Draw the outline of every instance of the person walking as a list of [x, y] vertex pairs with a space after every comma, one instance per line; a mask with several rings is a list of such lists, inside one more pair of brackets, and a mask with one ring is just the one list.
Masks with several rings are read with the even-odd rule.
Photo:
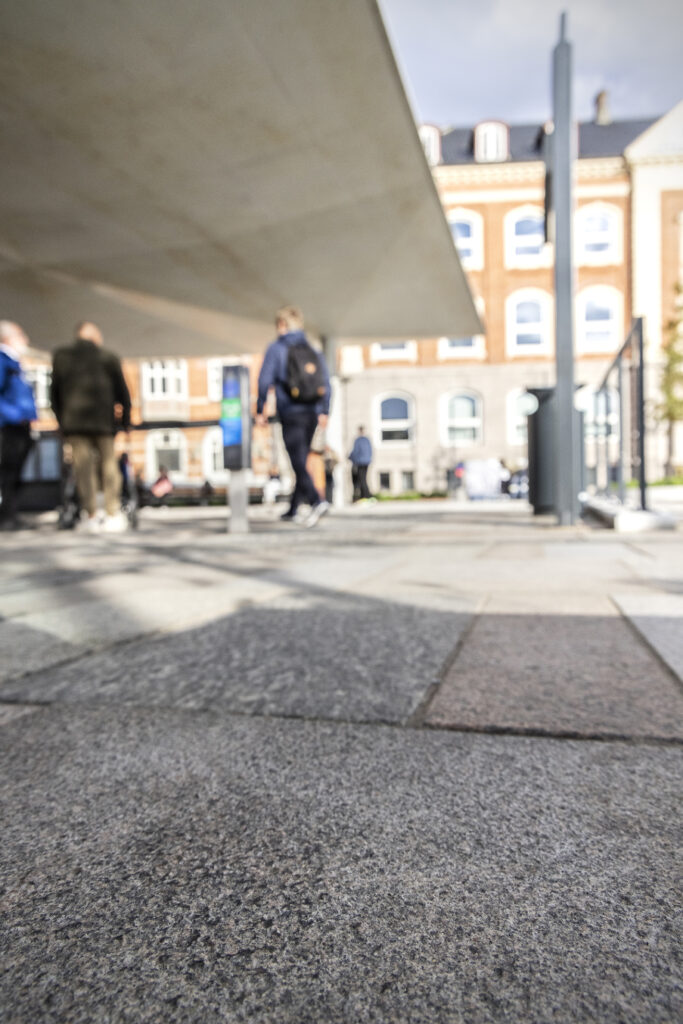
[[371, 442], [365, 434], [364, 426], [358, 426], [358, 433], [349, 456], [352, 466], [353, 498], [354, 502], [360, 499], [369, 499], [371, 495], [367, 483], [367, 473], [373, 455]]
[[23, 466], [32, 446], [31, 423], [37, 416], [33, 391], [23, 372], [21, 360], [29, 344], [26, 334], [18, 324], [10, 321], [0, 321], [0, 491], [3, 500], [0, 506], [0, 530], [13, 530], [21, 527], [17, 517], [17, 504]]
[[304, 331], [304, 323], [301, 311], [293, 306], [285, 306], [277, 312], [275, 320], [277, 338], [266, 351], [259, 377], [256, 422], [260, 426], [265, 425], [264, 406], [270, 389], [275, 388], [277, 412], [282, 428], [283, 441], [295, 475], [295, 485], [288, 511], [281, 517], [285, 522], [298, 518], [299, 507], [307, 503], [310, 509], [304, 521], [305, 526], [312, 528], [329, 509], [329, 503], [320, 496], [307, 469], [306, 463], [314, 433], [318, 426], [324, 430], [328, 421], [330, 398], [329, 373], [323, 356], [310, 345]]
[[71, 445], [75, 479], [81, 505], [88, 517], [83, 527], [89, 532], [99, 532], [100, 526], [97, 517], [98, 468], [102, 480], [106, 516], [101, 528], [106, 532], [121, 532], [127, 528], [127, 521], [121, 510], [121, 477], [114, 452], [114, 438], [117, 430], [130, 431], [131, 400], [118, 356], [103, 347], [103, 338], [100, 329], [93, 322], [83, 321], [76, 326], [74, 344], [56, 351], [54, 356], [51, 391], [51, 403], [65, 442]]

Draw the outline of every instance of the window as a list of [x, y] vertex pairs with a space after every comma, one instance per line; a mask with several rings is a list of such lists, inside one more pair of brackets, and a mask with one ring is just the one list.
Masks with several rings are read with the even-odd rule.
[[25, 371], [25, 376], [33, 390], [37, 410], [50, 410], [50, 389], [52, 373], [50, 367], [46, 366], [28, 367]]
[[419, 135], [428, 163], [432, 166], [438, 165], [441, 161], [441, 135], [439, 130], [435, 125], [424, 124], [419, 129]]
[[241, 364], [238, 360], [233, 360], [209, 359], [207, 362], [207, 397], [210, 402], [220, 402], [222, 397], [222, 375], [223, 367], [228, 365], [232, 366]]
[[185, 473], [186, 459], [186, 441], [180, 430], [173, 430], [167, 431], [155, 430], [148, 433], [146, 444], [146, 469], [147, 477], [153, 481], [158, 476], [162, 466], [166, 468], [172, 478], [181, 476]]
[[402, 478], [402, 492], [410, 492], [415, 490], [414, 471], [402, 471], [401, 480]]
[[379, 487], [380, 491], [391, 491], [391, 472], [379, 472]]
[[527, 421], [529, 401], [529, 395], [521, 389], [517, 389], [508, 393], [506, 402], [507, 408], [507, 442], [512, 445], [526, 445], [528, 441], [528, 426]]
[[228, 472], [224, 467], [223, 454], [223, 436], [221, 427], [212, 427], [206, 431], [202, 443], [202, 461], [204, 477], [210, 481], [220, 478], [224, 478]]
[[539, 289], [523, 289], [509, 296], [506, 302], [506, 335], [507, 353], [512, 356], [539, 355], [546, 355], [551, 352], [552, 304], [551, 296]]
[[417, 362], [417, 345], [415, 341], [410, 341], [399, 340], [395, 341], [379, 342], [371, 344], [371, 358], [372, 362], [390, 361], [395, 360], [413, 362]]
[[481, 442], [483, 434], [482, 403], [479, 396], [471, 392], [462, 392], [445, 396], [443, 403], [442, 430], [442, 443], [446, 446], [470, 446]]
[[142, 390], [144, 399], [186, 399], [188, 391], [187, 384], [187, 366], [185, 360], [157, 360], [142, 363]]
[[462, 209], [456, 209], [448, 213], [448, 219], [453, 239], [459, 254], [464, 269], [483, 269], [483, 222], [481, 216], [473, 211]]
[[584, 289], [579, 295], [577, 301], [577, 352], [585, 354], [592, 353], [605, 353], [616, 351], [622, 338], [623, 308], [623, 301], [620, 291], [609, 286], [594, 286]]
[[507, 160], [509, 156], [509, 129], [503, 122], [485, 122], [476, 126], [474, 134], [474, 154], [476, 162], [495, 162]]
[[541, 208], [526, 206], [511, 211], [506, 215], [504, 223], [506, 265], [510, 267], [542, 266], [551, 264], [551, 249], [545, 247], [544, 222], [544, 214]]
[[595, 202], [580, 207], [577, 214], [577, 257], [580, 264], [601, 265], [619, 263], [622, 257], [622, 219], [620, 209], [609, 204]]
[[410, 442], [413, 438], [413, 424], [412, 397], [400, 395], [392, 395], [379, 400], [379, 439], [381, 443]]
[[438, 349], [437, 353], [440, 360], [457, 359], [466, 359], [483, 358], [485, 354], [484, 335], [477, 335], [461, 338], [449, 338], [443, 337], [438, 340]]

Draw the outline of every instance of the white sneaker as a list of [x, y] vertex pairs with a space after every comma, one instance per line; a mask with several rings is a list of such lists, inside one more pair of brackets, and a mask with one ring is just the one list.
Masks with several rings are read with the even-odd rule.
[[327, 501], [323, 500], [312, 507], [304, 522], [304, 526], [309, 528], [315, 526], [321, 517], [329, 511], [330, 505]]
[[89, 517], [89, 516], [80, 520], [80, 521], [77, 525], [77, 531], [87, 534], [99, 534], [101, 531], [101, 525], [97, 517]]
[[128, 531], [128, 520], [122, 512], [113, 516], [106, 516], [101, 528], [103, 533], [120, 533]]

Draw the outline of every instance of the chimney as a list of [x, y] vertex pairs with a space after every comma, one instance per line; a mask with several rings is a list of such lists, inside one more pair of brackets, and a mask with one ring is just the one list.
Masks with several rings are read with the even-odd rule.
[[611, 123], [611, 118], [609, 110], [609, 98], [607, 90], [602, 90], [595, 96], [595, 123], [599, 125], [607, 125]]

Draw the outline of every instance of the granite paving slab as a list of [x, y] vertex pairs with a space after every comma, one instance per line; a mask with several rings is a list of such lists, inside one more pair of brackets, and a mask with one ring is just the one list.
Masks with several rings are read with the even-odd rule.
[[196, 629], [145, 639], [83, 658], [75, 662], [0, 685], [0, 700], [129, 703], [142, 705], [193, 708], [219, 707], [242, 713], [332, 718], [359, 721], [406, 722], [438, 677], [472, 616], [468, 612], [438, 609], [411, 604], [323, 591], [284, 597], [269, 603], [249, 607]]
[[2, 620], [0, 624], [0, 684], [4, 680], [11, 679], [26, 672], [35, 672], [83, 653], [88, 649], [85, 645], [77, 644], [55, 637], [48, 633], [15, 620]]
[[668, 666], [681, 683], [683, 683], [683, 595], [676, 593], [664, 594], [633, 594], [615, 595], [614, 599], [623, 613]]
[[[590, 614], [587, 596], [574, 594], [572, 601], [586, 601], [585, 614], [491, 614], [488, 609], [475, 623], [427, 712], [427, 725], [484, 730], [504, 730], [578, 736], [683, 739], [683, 695], [670, 674], [623, 620], [613, 614]], [[563, 605], [572, 607], [568, 596]]]
[[3, 827], [0, 861], [3, 927], [0, 931], [0, 1017], [9, 1024], [110, 1024], [114, 1022], [308, 1024], [396, 1022], [671, 1024], [683, 1015], [680, 937], [675, 917], [679, 911], [681, 751], [670, 746], [490, 736], [159, 710], [50, 707], [21, 718], [0, 732], [0, 793]]

